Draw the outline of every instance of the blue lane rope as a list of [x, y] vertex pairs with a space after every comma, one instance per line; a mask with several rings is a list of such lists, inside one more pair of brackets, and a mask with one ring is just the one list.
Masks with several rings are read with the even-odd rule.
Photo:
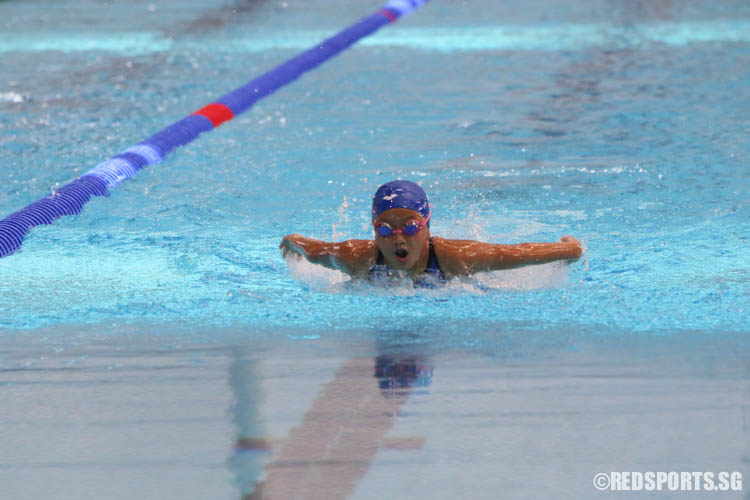
[[94, 196], [108, 196], [110, 191], [123, 181], [132, 177], [141, 169], [162, 162], [169, 152], [196, 139], [202, 132], [209, 131], [248, 109], [257, 101], [267, 96], [346, 49], [357, 41], [414, 10], [429, 0], [389, 0], [384, 7], [328, 39], [225, 95], [219, 99], [160, 131], [147, 139], [98, 165], [80, 177], [0, 221], [0, 258], [8, 255], [20, 248], [29, 229], [40, 224], [50, 224], [56, 219], [65, 215], [79, 214], [86, 203]]

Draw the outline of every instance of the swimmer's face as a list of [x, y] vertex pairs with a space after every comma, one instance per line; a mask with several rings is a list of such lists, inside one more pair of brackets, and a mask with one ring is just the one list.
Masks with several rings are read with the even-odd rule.
[[[429, 240], [430, 234], [428, 226], [424, 226], [417, 234], [410, 236], [395, 232], [390, 237], [383, 237], [375, 230], [375, 240], [389, 268], [407, 271], [413, 270], [420, 271], [414, 268], [421, 264], [425, 265], [429, 254]], [[374, 224], [387, 223], [392, 229], [402, 229], [405, 224], [414, 221], [425, 222], [425, 218], [415, 211], [403, 208], [393, 208], [383, 212], [375, 219]]]

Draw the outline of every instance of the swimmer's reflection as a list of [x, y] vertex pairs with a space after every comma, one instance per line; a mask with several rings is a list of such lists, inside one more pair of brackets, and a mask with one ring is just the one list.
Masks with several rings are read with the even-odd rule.
[[392, 396], [396, 390], [415, 387], [428, 387], [431, 383], [433, 371], [433, 366], [423, 357], [419, 356], [382, 354], [375, 358], [375, 368], [374, 375], [377, 380], [382, 395], [386, 397]]
[[[246, 373], [249, 377], [239, 376], [248, 369], [257, 370], [259, 365], [238, 359], [231, 379], [237, 403], [234, 407], [238, 434], [234, 457], [230, 461], [244, 500], [273, 498], [346, 499], [353, 493], [359, 480], [365, 475], [379, 449], [419, 450], [425, 441], [420, 437], [388, 437], [389, 432], [401, 414], [401, 407], [417, 389], [431, 385], [433, 368], [427, 357], [400, 349], [384, 349], [379, 342], [375, 358], [353, 358], [343, 362], [332, 377], [320, 390], [299, 424], [291, 428], [287, 437], [283, 439], [244, 433], [259, 431], [258, 386], [247, 379], [258, 379], [259, 373]], [[249, 399], [248, 404], [243, 404], [243, 399]]]

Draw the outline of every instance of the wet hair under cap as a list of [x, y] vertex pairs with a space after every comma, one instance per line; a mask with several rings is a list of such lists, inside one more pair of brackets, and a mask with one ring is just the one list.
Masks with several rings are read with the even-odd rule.
[[394, 208], [404, 208], [415, 211], [425, 218], [429, 217], [430, 211], [427, 195], [419, 185], [410, 181], [402, 180], [396, 180], [384, 184], [380, 186], [373, 197], [372, 208], [372, 219], [374, 220], [378, 215], [387, 210]]

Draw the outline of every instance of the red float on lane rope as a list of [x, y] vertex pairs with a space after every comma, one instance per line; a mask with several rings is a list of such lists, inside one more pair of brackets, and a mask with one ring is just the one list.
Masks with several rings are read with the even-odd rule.
[[386, 9], [382, 9], [378, 11], [378, 12], [387, 18], [388, 18], [391, 23], [396, 21], [396, 18], [393, 13]]
[[225, 105], [220, 103], [210, 103], [192, 114], [203, 116], [209, 119], [212, 123], [214, 127], [217, 127], [223, 123], [234, 118], [234, 115], [231, 109]]

